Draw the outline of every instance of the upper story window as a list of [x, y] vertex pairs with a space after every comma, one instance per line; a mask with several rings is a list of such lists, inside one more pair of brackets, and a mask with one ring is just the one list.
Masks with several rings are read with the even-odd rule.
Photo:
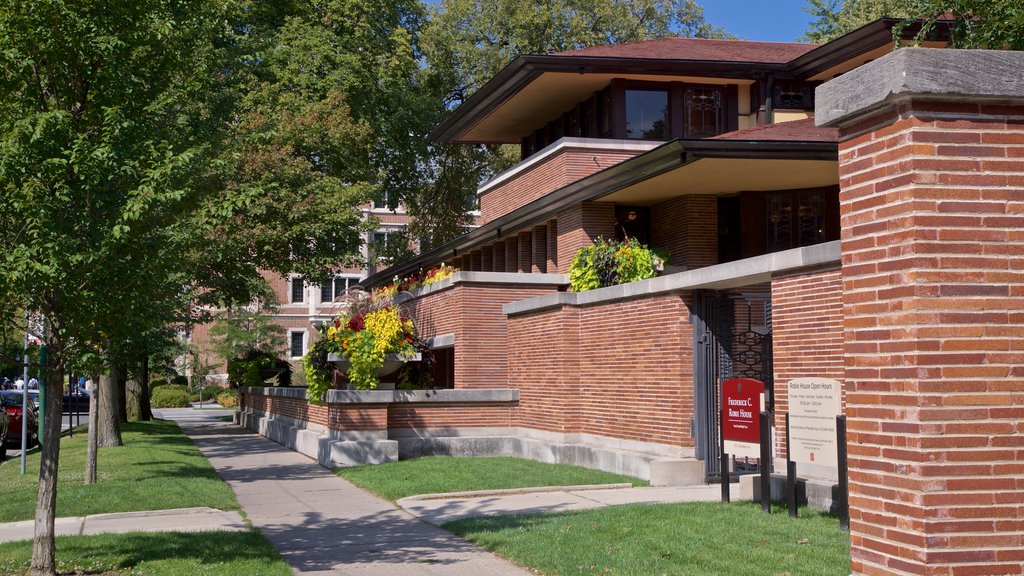
[[325, 303], [330, 302], [342, 295], [352, 286], [358, 283], [361, 278], [357, 276], [335, 276], [334, 278], [320, 285], [320, 302]]
[[722, 89], [717, 87], [701, 87], [694, 86], [685, 88], [684, 95], [684, 115], [685, 137], [695, 139], [712, 137], [725, 132], [724, 125], [724, 97]]
[[619, 78], [613, 79], [610, 85], [592, 94], [590, 98], [580, 102], [521, 139], [521, 156], [524, 160], [565, 136], [589, 138], [627, 139], [666, 141], [678, 138], [699, 139], [712, 137], [738, 128], [739, 85], [726, 85], [671, 82], [636, 81]]
[[305, 283], [303, 277], [293, 277], [290, 281], [290, 303], [302, 303], [305, 301], [304, 292]]
[[625, 90], [626, 126], [625, 131], [626, 137], [631, 139], [666, 140], [669, 132], [667, 128], [669, 99], [667, 90]]
[[827, 241], [830, 236], [835, 236], [829, 228], [826, 213], [827, 193], [834, 196], [834, 192], [818, 190], [804, 190], [772, 193], [767, 195], [766, 215], [767, 219], [767, 251], [772, 252], [817, 244]]

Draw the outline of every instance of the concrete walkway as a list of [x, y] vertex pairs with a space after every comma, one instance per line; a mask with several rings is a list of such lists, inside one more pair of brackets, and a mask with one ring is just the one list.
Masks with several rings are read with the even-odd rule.
[[384, 500], [375, 497], [337, 477], [310, 459], [249, 431], [221, 420], [225, 412], [186, 409], [159, 410], [158, 417], [175, 420], [196, 443], [218, 472], [231, 486], [248, 518], [272, 543], [298, 575], [348, 574], [357, 575], [452, 575], [525, 576], [529, 573], [441, 529], [421, 521]]

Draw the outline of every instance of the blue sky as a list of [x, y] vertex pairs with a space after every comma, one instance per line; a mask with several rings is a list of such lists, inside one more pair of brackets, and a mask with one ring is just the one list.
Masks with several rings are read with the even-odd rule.
[[725, 27], [729, 32], [741, 39], [767, 41], [779, 41], [792, 42], [804, 33], [812, 18], [801, 9], [808, 4], [805, 0], [697, 0], [704, 8], [705, 19], [712, 24]]

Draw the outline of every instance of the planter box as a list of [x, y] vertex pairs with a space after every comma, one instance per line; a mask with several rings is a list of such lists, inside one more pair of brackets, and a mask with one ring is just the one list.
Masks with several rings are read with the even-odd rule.
[[[420, 361], [422, 358], [420, 353], [416, 353], [406, 356], [398, 354], [387, 354], [385, 357], [384, 365], [375, 372], [378, 378], [392, 374], [407, 362]], [[343, 357], [338, 356], [332, 353], [328, 355], [328, 361], [335, 364], [343, 372], [347, 372], [350, 365], [349, 360]]]

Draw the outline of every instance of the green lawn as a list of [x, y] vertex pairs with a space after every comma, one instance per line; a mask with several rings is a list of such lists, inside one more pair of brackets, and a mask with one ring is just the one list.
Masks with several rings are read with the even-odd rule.
[[412, 495], [476, 490], [592, 484], [631, 483], [635, 486], [646, 486], [647, 482], [636, 478], [564, 464], [549, 464], [511, 457], [456, 457], [438, 456], [420, 458], [383, 464], [341, 468], [336, 471], [338, 475], [375, 494], [392, 501]]
[[[154, 576], [290, 576], [292, 572], [265, 538], [256, 531], [246, 532], [152, 533], [117, 534], [93, 536], [59, 537], [56, 542], [59, 573]], [[0, 574], [16, 576], [27, 575], [31, 556], [31, 541], [0, 544]]]
[[[61, 443], [57, 509], [57, 517], [106, 513], [206, 506], [226, 510], [240, 509], [229, 486], [221, 480], [190, 439], [182, 433], [176, 424], [166, 421], [122, 423], [123, 447], [100, 449], [98, 456], [97, 483], [90, 486], [83, 485], [86, 448], [86, 436], [84, 427], [76, 431], [73, 438], [64, 438]], [[26, 475], [21, 477], [18, 459], [10, 459], [0, 466], [0, 522], [20, 521], [33, 518], [38, 482], [38, 452], [28, 455]]]
[[777, 507], [771, 515], [764, 514], [757, 503], [689, 503], [683, 504], [616, 506], [579, 512], [466, 519], [446, 524], [445, 528], [540, 574], [564, 576], [580, 575], [763, 576], [844, 576], [850, 573], [849, 535], [840, 530], [835, 518], [801, 508], [801, 518], [789, 519], [784, 508]]

